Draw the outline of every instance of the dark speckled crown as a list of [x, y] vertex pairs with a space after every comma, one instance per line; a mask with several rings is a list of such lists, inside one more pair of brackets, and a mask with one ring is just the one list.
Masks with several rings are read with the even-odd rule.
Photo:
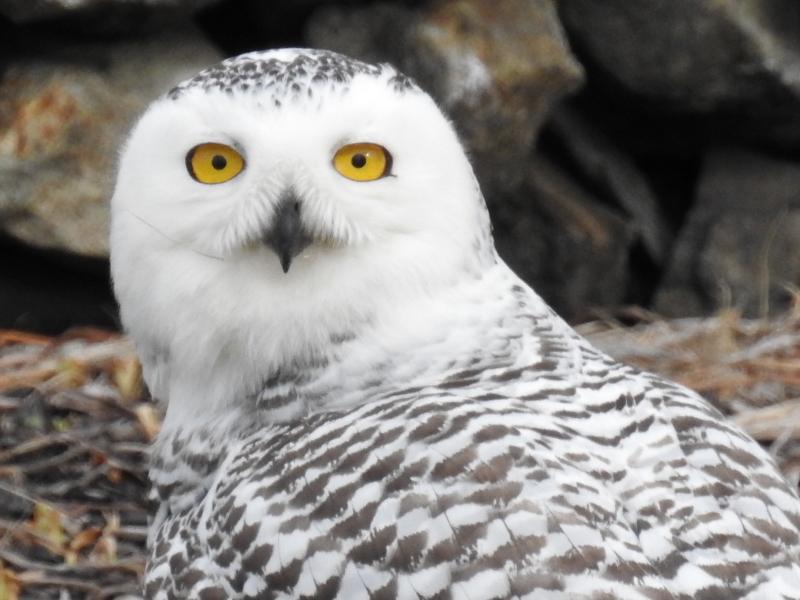
[[227, 59], [219, 64], [204, 70], [170, 90], [166, 96], [175, 100], [189, 90], [198, 89], [210, 92], [216, 91], [228, 93], [269, 93], [274, 103], [279, 107], [285, 99], [305, 96], [311, 98], [318, 91], [334, 88], [338, 89], [347, 88], [355, 75], [366, 75], [378, 78], [387, 76], [387, 84], [399, 93], [418, 88], [412, 79], [396, 71], [391, 65], [366, 63], [331, 51], [307, 49], [299, 49], [248, 53]]

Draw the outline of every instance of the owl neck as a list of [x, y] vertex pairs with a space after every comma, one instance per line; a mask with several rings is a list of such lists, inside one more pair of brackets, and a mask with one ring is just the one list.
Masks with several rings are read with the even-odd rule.
[[[439, 294], [402, 303], [380, 315], [372, 315], [348, 333], [334, 336], [325, 351], [282, 364], [248, 390], [225, 398], [226, 387], [240, 384], [229, 377], [232, 367], [222, 362], [203, 374], [177, 373], [171, 383], [168, 416], [153, 453], [151, 476], [164, 510], [180, 508], [195, 501], [211, 482], [218, 464], [227, 455], [229, 446], [253, 431], [280, 430], [286, 423], [324, 412], [343, 413], [369, 402], [391, 398], [399, 401], [434, 394], [483, 399], [494, 393], [509, 397], [521, 397], [543, 381], [573, 381], [580, 376], [585, 355], [596, 352], [548, 308], [546, 304], [498, 259], [489, 269]], [[231, 354], [227, 360], [242, 360], [242, 356]]]
[[[561, 372], [574, 371], [580, 361], [581, 339], [549, 309], [545, 303], [498, 259], [490, 268], [426, 297], [400, 298], [384, 311], [370, 314], [344, 330], [330, 331], [325, 343], [315, 342], [315, 350], [291, 355], [291, 359], [264, 370], [261, 363], [248, 358], [252, 351], [220, 353], [212, 367], [199, 371], [174, 372], [169, 387], [169, 408], [165, 429], [203, 427], [224, 421], [231, 428], [245, 428], [255, 422], [262, 424], [289, 421], [322, 411], [342, 411], [391, 394], [414, 393], [427, 388], [451, 389], [460, 382], [466, 385], [478, 381], [486, 373], [517, 369], [546, 361]], [[244, 364], [250, 364], [252, 377], [238, 377]], [[503, 378], [483, 382], [481, 389], [502, 384]]]

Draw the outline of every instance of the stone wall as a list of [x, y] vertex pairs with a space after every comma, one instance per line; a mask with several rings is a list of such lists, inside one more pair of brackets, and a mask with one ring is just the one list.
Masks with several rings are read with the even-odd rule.
[[575, 321], [628, 304], [640, 304], [671, 316], [708, 313], [730, 305], [755, 316], [787, 308], [800, 279], [800, 5], [794, 0], [447, 0], [416, 2], [205, 0], [0, 0], [0, 326], [56, 331], [78, 324], [115, 325], [116, 317], [107, 279], [107, 202], [113, 181], [117, 148], [132, 122], [153, 98], [199, 68], [241, 51], [291, 45], [326, 47], [373, 61], [391, 61], [419, 81], [450, 115], [470, 153], [492, 212], [498, 249], [504, 258], [558, 310]]

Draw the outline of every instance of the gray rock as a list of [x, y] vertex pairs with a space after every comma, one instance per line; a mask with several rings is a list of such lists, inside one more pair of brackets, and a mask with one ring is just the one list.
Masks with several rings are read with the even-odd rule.
[[499, 3], [487, 0], [450, 0], [423, 6], [416, 10], [388, 4], [378, 4], [363, 8], [324, 7], [311, 16], [306, 35], [309, 45], [331, 49], [371, 61], [391, 62], [420, 83], [453, 119], [472, 156], [489, 202], [520, 186], [525, 177], [525, 161], [536, 135], [552, 104], [583, 83], [582, 68], [571, 55], [560, 26], [552, 0], [511, 0]]
[[800, 282], [800, 164], [744, 150], [728, 150], [712, 151], [705, 162], [695, 204], [678, 239], [671, 264], [656, 297], [655, 308], [668, 316], [703, 314], [729, 307], [740, 309], [748, 316], [763, 316], [785, 310], [791, 302], [791, 292]]
[[510, 233], [496, 240], [498, 249], [516, 271], [533, 274], [537, 291], [568, 318], [581, 319], [587, 317], [591, 309], [617, 306], [625, 300], [628, 287], [628, 263], [630, 247], [635, 236], [635, 229], [624, 216], [604, 206], [601, 201], [576, 183], [572, 177], [545, 156], [537, 155], [532, 160], [526, 174], [526, 194], [518, 197], [525, 202], [522, 206], [504, 205], [493, 217], [496, 224]]
[[219, 0], [0, 0], [0, 15], [17, 24], [24, 24], [46, 20], [56, 20], [75, 29], [108, 34], [113, 33], [127, 33], [157, 28], [169, 23], [187, 19], [192, 13]]
[[112, 188], [118, 147], [135, 119], [153, 98], [169, 89], [174, 83], [219, 60], [219, 54], [192, 28], [159, 36], [116, 43], [73, 43], [52, 49], [45, 43], [39, 45], [37, 58], [18, 58], [10, 63], [0, 84], [0, 230], [35, 247], [58, 249], [86, 256], [107, 256], [108, 202]]
[[548, 128], [562, 149], [576, 166], [582, 176], [593, 184], [593, 188], [600, 190], [629, 215], [632, 226], [655, 264], [660, 265], [664, 263], [671, 240], [670, 228], [665, 219], [657, 198], [646, 178], [642, 175], [632, 159], [616, 146], [614, 142], [597, 129], [581, 114], [569, 106], [561, 105], [554, 112], [548, 123]]
[[755, 137], [772, 139], [784, 144], [800, 139], [800, 3], [792, 0], [609, 0], [562, 0], [559, 4], [560, 14], [573, 42], [598, 76], [615, 82], [627, 91], [653, 103], [674, 110], [705, 112], [716, 111], [719, 124]]

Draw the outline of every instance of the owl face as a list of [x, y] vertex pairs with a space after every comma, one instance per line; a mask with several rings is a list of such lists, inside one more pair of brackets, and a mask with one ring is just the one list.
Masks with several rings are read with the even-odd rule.
[[125, 326], [137, 340], [144, 357], [151, 347], [154, 364], [166, 360], [208, 369], [209, 349], [197, 350], [200, 337], [231, 358], [253, 360], [255, 371], [278, 360], [278, 348], [283, 361], [321, 347], [330, 336], [349, 335], [357, 322], [369, 321], [410, 294], [430, 292], [473, 268], [489, 234], [483, 202], [469, 164], [453, 130], [430, 97], [388, 67], [370, 66], [328, 53], [282, 50], [240, 57], [186, 83], [153, 104], [134, 129], [123, 151], [112, 206], [112, 272]]
[[225, 260], [253, 254], [261, 255], [271, 276], [278, 266], [289, 278], [321, 256], [340, 256], [412, 240], [442, 246], [463, 244], [474, 226], [475, 186], [471, 171], [452, 128], [428, 96], [415, 88], [397, 92], [383, 77], [356, 74], [347, 87], [332, 90], [303, 87], [293, 96], [277, 99], [264, 92], [241, 94], [190, 88], [176, 99], [166, 98], [155, 104], [136, 127], [123, 155], [114, 201], [114, 212], [137, 219], [141, 243], [155, 244], [168, 253], [193, 252]]

